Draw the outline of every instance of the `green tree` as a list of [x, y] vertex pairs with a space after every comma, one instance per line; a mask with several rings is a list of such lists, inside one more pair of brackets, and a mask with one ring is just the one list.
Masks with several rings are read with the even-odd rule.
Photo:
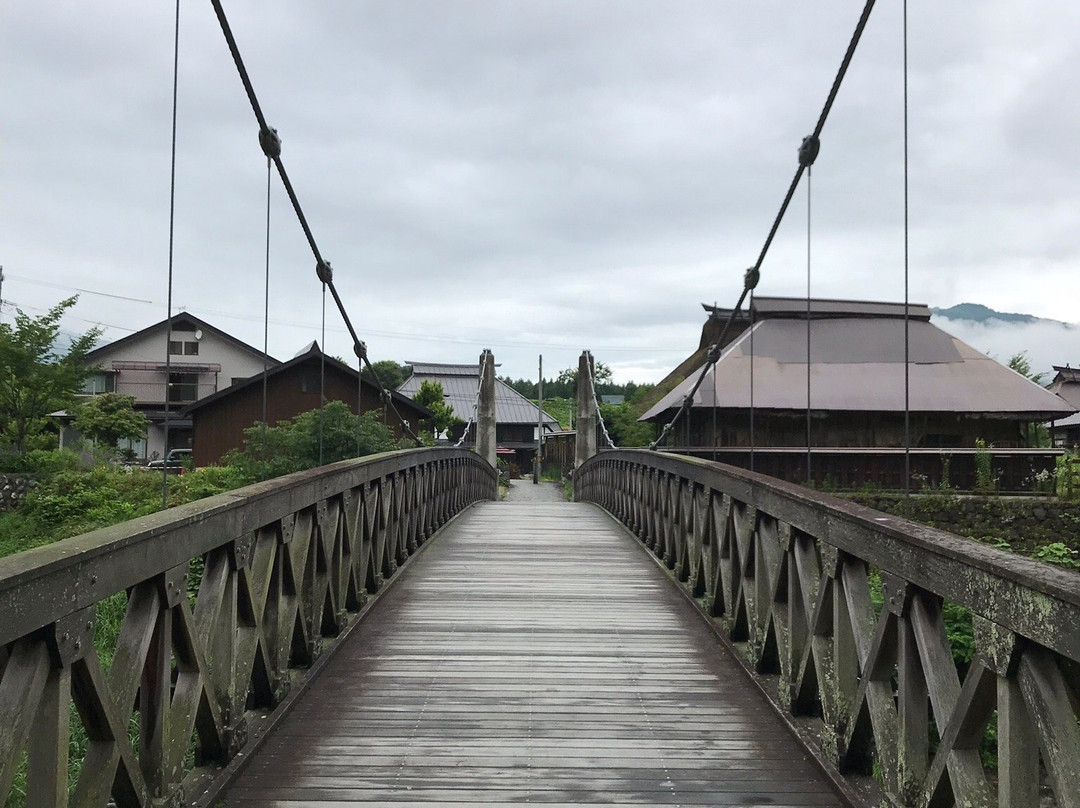
[[1038, 384], [1042, 384], [1045, 373], [1033, 373], [1029, 356], [1027, 350], [1022, 350], [1011, 357], [1008, 362], [1007, 366], [1017, 372], [1034, 382]]
[[319, 466], [321, 433], [321, 459], [324, 464], [412, 446], [412, 441], [396, 438], [391, 429], [379, 421], [377, 413], [371, 412], [356, 416], [343, 401], [329, 401], [321, 411], [314, 409], [271, 427], [258, 423], [245, 430], [244, 449], [227, 453], [223, 459], [224, 464], [240, 467], [249, 479], [265, 479]]
[[[578, 368], [564, 368], [550, 384], [550, 397], [560, 397], [571, 398], [576, 395], [578, 374]], [[613, 374], [611, 368], [603, 362], [595, 362], [594, 377], [597, 393], [619, 392], [621, 388], [612, 383]], [[545, 398], [549, 391], [546, 383], [545, 388]]]
[[[1030, 358], [1026, 350], [1022, 350], [1012, 356], [1009, 360], [1007, 366], [1037, 384], [1042, 385], [1046, 373], [1033, 373]], [[1025, 439], [1029, 447], [1038, 448], [1049, 448], [1051, 444], [1048, 425], [1036, 423], [1028, 423], [1025, 427]]]
[[[387, 390], [395, 390], [410, 376], [408, 365], [402, 365], [392, 360], [381, 360], [372, 363], [372, 368], [377, 376]], [[374, 384], [375, 380], [370, 369], [364, 367], [360, 375]]]
[[521, 378], [515, 380], [509, 376], [497, 377], [504, 383], [526, 398], [531, 399], [537, 398], [537, 384], [527, 379]]
[[436, 432], [442, 432], [461, 422], [454, 413], [452, 406], [446, 403], [443, 387], [439, 382], [424, 381], [418, 390], [413, 396], [413, 400], [431, 410], [435, 414], [431, 421], [431, 425]]
[[637, 420], [640, 413], [634, 405], [629, 403], [621, 404], [600, 404], [600, 414], [603, 418], [609, 434], [616, 446], [620, 448], [640, 447], [647, 446], [655, 439], [655, 430], [653, 424]]
[[134, 410], [135, 397], [112, 392], [95, 396], [77, 406], [75, 413], [74, 428], [100, 445], [107, 447], [116, 447], [120, 441], [129, 440], [133, 441], [145, 438], [150, 422], [143, 413]]
[[31, 447], [30, 442], [49, 427], [48, 413], [73, 405], [77, 392], [92, 371], [84, 367], [84, 358], [101, 334], [100, 329], [94, 328], [71, 342], [66, 352], [58, 353], [56, 346], [61, 320], [65, 312], [77, 302], [76, 296], [61, 301], [42, 316], [33, 318], [18, 310], [13, 323], [0, 323], [0, 443], [5, 444], [18, 454]]

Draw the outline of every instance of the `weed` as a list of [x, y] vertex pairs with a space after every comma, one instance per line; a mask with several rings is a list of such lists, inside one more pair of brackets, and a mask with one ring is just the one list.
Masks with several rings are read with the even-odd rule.
[[1054, 542], [1036, 548], [1032, 554], [1033, 558], [1053, 564], [1072, 569], [1080, 569], [1079, 551], [1071, 549], [1062, 542]]
[[998, 476], [994, 473], [992, 465], [992, 455], [993, 443], [989, 444], [981, 438], [976, 438], [975, 443], [976, 449], [974, 458], [976, 481], [976, 490], [981, 493], [988, 494], [995, 492], [997, 488]]

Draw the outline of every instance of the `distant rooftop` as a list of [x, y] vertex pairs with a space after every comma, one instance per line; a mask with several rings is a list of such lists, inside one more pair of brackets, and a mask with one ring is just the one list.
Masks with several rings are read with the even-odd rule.
[[[445, 402], [453, 408], [455, 416], [466, 422], [473, 417], [479, 383], [479, 363], [470, 365], [458, 364], [444, 364], [406, 361], [414, 373], [397, 389], [401, 394], [411, 397], [417, 392], [424, 381], [438, 382], [443, 388]], [[496, 423], [537, 424], [538, 406], [496, 377], [495, 390]], [[543, 416], [544, 423], [558, 429], [558, 420], [544, 411]]]
[[[912, 303], [907, 304], [892, 302], [845, 300], [813, 298], [808, 302], [806, 298], [760, 296], [753, 299], [752, 310], [755, 320], [787, 318], [805, 319], [808, 308], [812, 319], [869, 317], [876, 318], [904, 318], [906, 308], [908, 319], [929, 321], [932, 312], [926, 304]], [[703, 307], [713, 318], [727, 319], [731, 314], [731, 310], [702, 303]], [[749, 318], [749, 313], [741, 315], [740, 319]]]
[[[754, 302], [754, 325], [746, 320], [694, 396], [693, 407], [749, 409], [752, 379], [754, 408], [795, 412], [806, 407], [808, 330], [812, 409], [826, 411], [901, 412], [905, 409], [905, 360], [908, 364], [910, 407], [912, 412], [933, 412], [1051, 420], [1071, 415], [1077, 408], [930, 323], [930, 309], [920, 304], [908, 306], [910, 321], [905, 329], [903, 303], [824, 300], [810, 300], [811, 320], [806, 322], [807, 300], [795, 298], [757, 298]], [[665, 411], [678, 407], [695, 383], [706, 357], [701, 347], [682, 367], [667, 392], [642, 416], [642, 420], [660, 418]], [[731, 312], [706, 305], [711, 321]]]
[[[425, 362], [415, 362], [406, 360], [405, 364], [411, 367], [414, 374], [423, 375], [471, 376], [478, 378], [479, 363], [471, 364], [445, 364]], [[501, 363], [496, 363], [495, 368], [500, 367]]]

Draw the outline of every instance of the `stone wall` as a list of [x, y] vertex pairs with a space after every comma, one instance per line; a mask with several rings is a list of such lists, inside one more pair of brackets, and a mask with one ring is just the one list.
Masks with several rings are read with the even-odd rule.
[[5, 473], [0, 475], [0, 512], [6, 512], [15, 508], [29, 490], [37, 485], [36, 481], [29, 476], [18, 474]]
[[896, 496], [873, 495], [848, 497], [859, 503], [885, 512], [903, 516], [956, 534], [991, 543], [1004, 540], [1016, 551], [1029, 554], [1038, 547], [1060, 541], [1075, 550], [1080, 549], [1080, 504], [1037, 498], [919, 495], [910, 497], [911, 514], [904, 514], [904, 498]]

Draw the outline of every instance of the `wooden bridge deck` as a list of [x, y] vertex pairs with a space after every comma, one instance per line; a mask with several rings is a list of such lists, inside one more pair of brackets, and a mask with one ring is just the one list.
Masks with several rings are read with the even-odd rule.
[[683, 597], [615, 522], [593, 505], [572, 503], [504, 502], [478, 504], [448, 527], [374, 607], [363, 625], [350, 636], [227, 794], [226, 805], [235, 808], [332, 808], [371, 803], [441, 807], [527, 803], [580, 806], [609, 804], [823, 806], [842, 804], [828, 783]]

